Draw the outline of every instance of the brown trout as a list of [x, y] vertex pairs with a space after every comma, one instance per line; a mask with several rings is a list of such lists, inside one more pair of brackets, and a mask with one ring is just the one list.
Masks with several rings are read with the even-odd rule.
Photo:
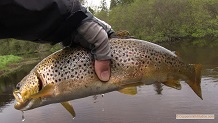
[[112, 53], [111, 68], [111, 77], [109, 81], [105, 83], [101, 82], [96, 75], [94, 69], [94, 60], [90, 51], [80, 47], [68, 48], [70, 47], [65, 48], [54, 53], [45, 58], [32, 69], [31, 72], [18, 83], [13, 93], [17, 102], [15, 105], [15, 109], [23, 111], [54, 103], [60, 103], [75, 117], [75, 113], [72, 106], [66, 101], [86, 97], [92, 95], [100, 94], [123, 89], [136, 85], [147, 84], [152, 84], [155, 82], [160, 82], [167, 86], [178, 89], [181, 89], [180, 80], [184, 80], [201, 99], [202, 97], [200, 84], [201, 82], [201, 65], [196, 64], [196, 65], [185, 64], [179, 57], [172, 52], [156, 44], [136, 39], [119, 39], [115, 38], [109, 40]]

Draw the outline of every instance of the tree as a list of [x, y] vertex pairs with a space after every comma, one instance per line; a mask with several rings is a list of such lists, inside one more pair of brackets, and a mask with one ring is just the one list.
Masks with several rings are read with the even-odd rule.
[[136, 0], [111, 0], [110, 6], [110, 10], [111, 9], [119, 5], [123, 5], [132, 3]]
[[110, 5], [110, 9], [112, 9], [117, 6], [119, 1], [117, 0], [111, 0]]
[[108, 8], [107, 5], [106, 0], [101, 0], [101, 7], [100, 5], [101, 11], [108, 12]]
[[100, 12], [99, 10], [95, 15], [100, 19], [106, 21], [108, 21], [109, 10], [107, 6], [106, 0], [101, 0], [101, 4], [99, 8]]
[[109, 13], [109, 19], [108, 23], [110, 23], [115, 30], [127, 30], [133, 35], [138, 38], [153, 41], [170, 41], [179, 39], [190, 38], [194, 39], [205, 38], [209, 39], [210, 41], [217, 39], [218, 35], [218, 0], [207, 0], [209, 1], [201, 0], [112, 0], [111, 2], [112, 8]]
[[81, 5], [82, 4], [84, 4], [88, 1], [84, 0], [80, 0]]

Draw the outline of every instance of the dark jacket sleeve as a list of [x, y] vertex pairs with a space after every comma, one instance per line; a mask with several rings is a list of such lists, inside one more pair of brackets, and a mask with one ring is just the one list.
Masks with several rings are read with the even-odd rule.
[[7, 38], [14, 38], [24, 40], [28, 40], [38, 42], [46, 42], [55, 43], [59, 42], [63, 40], [69, 36], [73, 29], [75, 29], [86, 16], [83, 12], [85, 8], [81, 6], [80, 2], [77, 0], [1, 0], [0, 3], [0, 39]]

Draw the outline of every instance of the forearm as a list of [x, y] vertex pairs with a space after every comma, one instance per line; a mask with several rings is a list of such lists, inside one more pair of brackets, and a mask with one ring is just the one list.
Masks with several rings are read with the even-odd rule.
[[[70, 36], [73, 27], [67, 25], [76, 25], [75, 23], [80, 21], [86, 17], [80, 14], [79, 13], [80, 20], [72, 18], [70, 17], [73, 15], [71, 14], [81, 10], [81, 5], [78, 0], [1, 0], [0, 3], [0, 39], [5, 38], [13, 38], [25, 40], [29, 40], [38, 42], [43, 41], [55, 42], [60, 41], [69, 34]], [[77, 20], [76, 22], [74, 21], [70, 22], [67, 20]], [[64, 28], [68, 26], [70, 28]]]

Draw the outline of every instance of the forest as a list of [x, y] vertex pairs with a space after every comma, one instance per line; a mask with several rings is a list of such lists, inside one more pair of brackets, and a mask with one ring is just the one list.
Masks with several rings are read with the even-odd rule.
[[[152, 42], [170, 42], [188, 40], [197, 45], [203, 46], [212, 43], [218, 46], [218, 2], [217, 0], [110, 0], [110, 4], [108, 5], [106, 0], [101, 0], [101, 5], [97, 7], [87, 6], [87, 0], [81, 0], [82, 3], [97, 17], [105, 21], [110, 24], [115, 31], [126, 30], [130, 32], [130, 34], [136, 38], [146, 40]], [[28, 54], [37, 52], [48, 51], [55, 51], [62, 47], [59, 45], [53, 46], [49, 44], [38, 44], [27, 41], [18, 41], [14, 39], [2, 39], [0, 42], [0, 55], [11, 55], [9, 54], [17, 55]]]
[[184, 39], [189, 39], [196, 40], [205, 39], [209, 41], [216, 41], [218, 34], [218, 0], [111, 0], [110, 8], [105, 7], [105, 0], [102, 0], [102, 7], [100, 11], [96, 13], [96, 16], [104, 20], [110, 24], [116, 30], [127, 30], [135, 37], [140, 39], [147, 40], [153, 42], [168, 41], [172, 41]]

